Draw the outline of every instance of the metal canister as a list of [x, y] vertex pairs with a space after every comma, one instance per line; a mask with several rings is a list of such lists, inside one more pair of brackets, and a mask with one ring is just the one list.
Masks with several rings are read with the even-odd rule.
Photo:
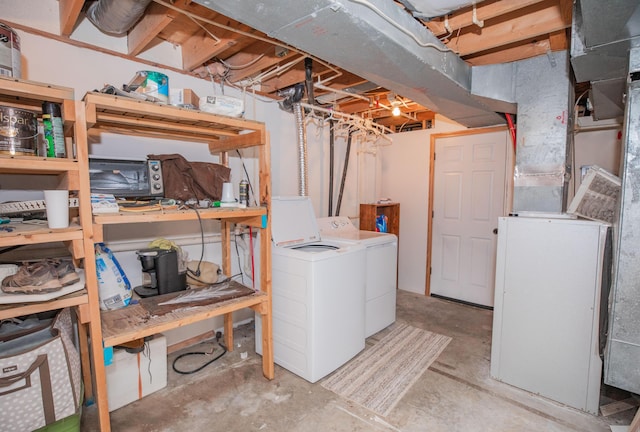
[[21, 78], [21, 65], [20, 40], [17, 34], [8, 26], [0, 22], [0, 76], [17, 78]]
[[247, 206], [249, 206], [248, 197], [248, 182], [244, 179], [240, 181], [239, 186], [239, 204], [243, 204]]
[[4, 106], [0, 106], [0, 153], [15, 155], [34, 155], [36, 151], [36, 147], [38, 131], [38, 113], [17, 108]]
[[132, 80], [128, 83], [126, 87], [129, 91], [133, 91], [144, 94], [146, 96], [153, 98], [153, 100], [164, 103], [168, 103], [169, 99], [169, 82], [167, 75], [153, 71], [138, 71]]

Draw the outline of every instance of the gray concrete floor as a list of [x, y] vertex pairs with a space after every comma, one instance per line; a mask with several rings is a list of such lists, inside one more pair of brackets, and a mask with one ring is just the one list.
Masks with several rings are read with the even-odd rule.
[[[398, 291], [397, 319], [413, 326], [452, 337], [452, 341], [439, 357], [409, 390], [387, 418], [383, 418], [324, 389], [319, 383], [311, 384], [276, 365], [275, 380], [269, 381], [263, 377], [261, 371], [261, 357], [255, 354], [253, 324], [240, 326], [234, 333], [234, 350], [198, 373], [187, 375], [176, 374], [170, 366], [175, 355], [169, 356], [168, 387], [113, 412], [110, 417], [113, 431], [149, 432], [218, 431], [350, 431], [430, 431], [516, 431], [520, 432], [563, 431], [581, 432], [610, 431], [609, 424], [629, 425], [634, 413], [633, 409], [609, 417], [595, 416], [564, 406], [494, 380], [489, 376], [492, 315], [491, 311], [406, 292]], [[82, 432], [98, 431], [95, 407], [85, 407], [83, 413]], [[630, 397], [623, 392], [603, 386], [602, 404]], [[369, 345], [384, 335], [384, 330], [368, 339]], [[189, 350], [209, 349], [211, 344], [204, 343], [202, 347], [193, 347]]]

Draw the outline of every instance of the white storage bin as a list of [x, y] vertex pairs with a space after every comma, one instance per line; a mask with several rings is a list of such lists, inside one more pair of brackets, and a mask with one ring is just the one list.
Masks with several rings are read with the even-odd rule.
[[113, 362], [106, 367], [109, 412], [126, 405], [165, 387], [167, 383], [167, 347], [165, 335], [156, 335], [153, 339], [147, 342], [149, 349], [145, 349], [140, 353], [132, 354], [123, 349], [114, 349]]

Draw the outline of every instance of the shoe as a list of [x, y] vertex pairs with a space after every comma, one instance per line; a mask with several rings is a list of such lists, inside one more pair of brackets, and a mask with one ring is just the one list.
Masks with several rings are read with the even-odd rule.
[[53, 292], [61, 289], [62, 285], [58, 279], [57, 273], [54, 267], [46, 262], [36, 262], [36, 263], [24, 265], [19, 268], [16, 274], [5, 277], [1, 282], [0, 287], [3, 292], [11, 294], [36, 294]]
[[74, 265], [72, 260], [68, 258], [63, 258], [59, 259], [52, 259], [47, 262], [56, 270], [58, 279], [62, 286], [67, 286], [71, 285], [80, 281], [80, 276], [76, 273], [76, 269]]

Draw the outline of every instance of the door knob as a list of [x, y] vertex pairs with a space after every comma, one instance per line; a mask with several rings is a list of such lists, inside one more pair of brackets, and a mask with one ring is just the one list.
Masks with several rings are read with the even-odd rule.
[[498, 234], [498, 228], [494, 228], [493, 230], [493, 234]]

